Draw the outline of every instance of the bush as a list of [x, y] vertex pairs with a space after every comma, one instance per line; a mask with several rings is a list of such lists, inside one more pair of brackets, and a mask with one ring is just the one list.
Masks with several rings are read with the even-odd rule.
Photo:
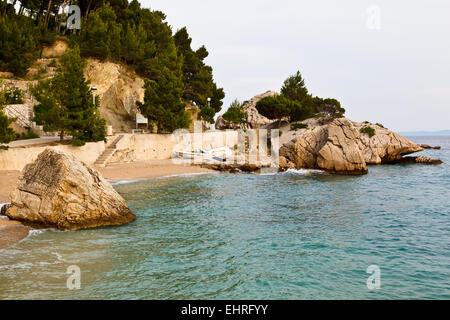
[[34, 132], [30, 130], [27, 130], [27, 133], [21, 133], [20, 135], [18, 134], [15, 136], [17, 137], [16, 140], [27, 140], [31, 139], [40, 138], [40, 136]]
[[238, 100], [234, 100], [236, 101], [233, 101], [228, 110], [223, 114], [223, 118], [226, 120], [231, 122], [235, 124], [241, 124], [246, 122], [247, 120], [247, 114], [244, 110], [241, 104]]
[[295, 123], [291, 124], [290, 128], [292, 129], [290, 130], [294, 130], [296, 131], [300, 129], [307, 129], [308, 127], [308, 125], [301, 123]]
[[23, 102], [23, 91], [19, 88], [10, 88], [12, 89], [8, 89], [5, 93], [5, 96], [6, 104], [22, 104]]
[[376, 123], [376, 125], [382, 128], [385, 128], [382, 124], [378, 123]]
[[368, 134], [370, 136], [368, 137], [373, 137], [376, 133], [374, 128], [367, 126], [362, 128], [361, 127], [360, 132], [364, 134]]
[[75, 139], [71, 141], [71, 145], [73, 146], [80, 147], [85, 145], [85, 142], [81, 140], [77, 139]]

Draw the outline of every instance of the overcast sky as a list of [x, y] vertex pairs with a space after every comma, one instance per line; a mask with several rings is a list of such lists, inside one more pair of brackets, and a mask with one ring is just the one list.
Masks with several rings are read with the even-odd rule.
[[450, 129], [450, 0], [409, 1], [323, 0], [312, 1], [292, 0], [141, 0], [143, 7], [160, 10], [167, 14], [167, 19], [174, 32], [185, 25], [193, 40], [194, 49], [204, 44], [211, 53], [206, 62], [213, 67], [216, 83], [225, 89], [226, 97], [222, 113], [234, 98], [243, 101], [268, 90], [279, 91], [284, 79], [297, 70], [301, 71], [310, 93], [317, 96], [338, 98], [347, 111], [346, 115], [352, 120], [378, 122], [391, 129], [401, 131]]

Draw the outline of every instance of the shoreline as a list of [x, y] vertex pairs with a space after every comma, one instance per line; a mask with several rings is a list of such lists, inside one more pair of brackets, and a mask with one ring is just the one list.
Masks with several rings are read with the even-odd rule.
[[[215, 171], [210, 169], [202, 168], [199, 166], [175, 164], [170, 160], [154, 160], [148, 161], [119, 164], [111, 164], [104, 168], [92, 166], [111, 184], [130, 183], [155, 178], [162, 178], [174, 176], [191, 175], [210, 173]], [[0, 217], [0, 250], [6, 248], [15, 243], [27, 237], [32, 229], [23, 225], [17, 221], [10, 220], [6, 217]], [[15, 187], [22, 172], [15, 170], [0, 170], [0, 204], [10, 203], [9, 195]]]

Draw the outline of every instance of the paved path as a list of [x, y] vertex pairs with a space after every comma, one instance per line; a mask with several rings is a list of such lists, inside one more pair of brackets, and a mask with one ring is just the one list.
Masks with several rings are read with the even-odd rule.
[[[58, 142], [60, 139], [59, 135], [58, 137], [43, 137], [34, 139], [22, 140], [14, 141], [9, 143], [8, 146], [11, 148], [25, 147], [29, 146], [38, 145], [55, 142]], [[66, 137], [63, 139], [67, 140], [71, 139], [71, 137]]]

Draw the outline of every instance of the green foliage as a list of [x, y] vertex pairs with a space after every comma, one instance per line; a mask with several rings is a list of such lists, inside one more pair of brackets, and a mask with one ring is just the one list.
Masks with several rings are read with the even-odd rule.
[[341, 105], [339, 101], [335, 99], [327, 98], [328, 99], [324, 99], [317, 97], [313, 97], [312, 100], [314, 111], [316, 113], [321, 114], [327, 117], [337, 118], [342, 117], [345, 113], [345, 109], [341, 107]]
[[216, 111], [211, 107], [207, 106], [203, 106], [198, 114], [198, 117], [210, 123], [215, 123], [214, 118]]
[[308, 94], [308, 91], [305, 85], [304, 78], [303, 80], [302, 76], [299, 70], [293, 75], [292, 75], [287, 79], [285, 80], [281, 89], [281, 95], [291, 100], [301, 102], [305, 99]]
[[23, 91], [19, 88], [10, 88], [9, 90], [8, 88], [4, 94], [5, 96], [5, 101], [7, 105], [10, 104], [22, 104], [23, 102]]
[[310, 95], [306, 95], [300, 102], [296, 101], [292, 104], [292, 108], [290, 117], [290, 121], [301, 121], [309, 118], [313, 116], [314, 114], [314, 108], [313, 99]]
[[[61, 34], [69, 38], [71, 47], [79, 46], [81, 57], [93, 57], [98, 59], [125, 63], [131, 66], [140, 76], [156, 83], [165, 82], [169, 72], [171, 84], [166, 83], [158, 85], [167, 87], [171, 93], [178, 90], [181, 80], [181, 98], [188, 102], [192, 102], [200, 108], [199, 118], [212, 122], [216, 113], [220, 111], [225, 97], [224, 90], [214, 82], [212, 68], [203, 62], [209, 54], [204, 45], [196, 50], [191, 49], [191, 40], [185, 27], [174, 35], [164, 13], [142, 8], [138, 1], [116, 0], [81, 0], [70, 3], [79, 5], [83, 18], [81, 31], [64, 30], [63, 18], [59, 13], [63, 0], [44, 1], [29, 0], [20, 2], [21, 8], [17, 14], [11, 8], [6, 15], [0, 17], [0, 70], [12, 71], [15, 75], [24, 76], [36, 58], [41, 54], [42, 45], [52, 44]], [[152, 110], [158, 112], [151, 118], [166, 119], [165, 123], [186, 124], [186, 115], [180, 111], [174, 111], [174, 103], [170, 101], [169, 105], [153, 103]], [[160, 89], [155, 90], [162, 95], [158, 100], [167, 101], [167, 95]], [[48, 122], [47, 127], [56, 127], [58, 121], [54, 119]], [[48, 100], [47, 108], [55, 109]], [[61, 101], [56, 98], [58, 109]], [[35, 79], [43, 79], [39, 74]], [[55, 84], [49, 86], [52, 91]], [[174, 126], [169, 125], [165, 130]], [[51, 99], [47, 96], [42, 99]], [[77, 132], [84, 131], [78, 128]], [[86, 135], [92, 136], [91, 132]]]
[[300, 129], [307, 129], [308, 127], [308, 125], [307, 124], [299, 123], [293, 123], [290, 125], [290, 129], [296, 131]]
[[[201, 108], [210, 107], [214, 110], [214, 114], [220, 111], [223, 104], [222, 100], [225, 95], [222, 88], [218, 88], [213, 79], [212, 68], [204, 63], [204, 59], [210, 54], [204, 46], [195, 51], [191, 47], [192, 40], [185, 27], [177, 31], [174, 37], [179, 58], [183, 60], [182, 69], [182, 77], [184, 85], [183, 92], [183, 99], [193, 103]], [[212, 111], [208, 109], [200, 113], [201, 118], [210, 122], [214, 115], [211, 116]], [[206, 103], [208, 98], [211, 99], [210, 104]]]
[[236, 98], [231, 104], [227, 111], [223, 114], [223, 118], [226, 120], [231, 122], [235, 124], [242, 124], [246, 122], [247, 120], [247, 113], [244, 111], [243, 106]]
[[376, 133], [374, 129], [371, 127], [367, 126], [362, 128], [361, 127], [360, 132], [364, 134], [368, 134], [370, 138], [374, 136]]
[[20, 77], [24, 76], [34, 61], [39, 55], [41, 48], [41, 44], [47, 44], [52, 43], [55, 39], [54, 35], [39, 22], [37, 23], [27, 17], [11, 13], [7, 15], [0, 15], [0, 68], [4, 71], [9, 71]]
[[290, 115], [293, 108], [292, 105], [296, 103], [283, 96], [276, 96], [274, 97], [267, 97], [262, 99], [257, 103], [256, 108], [260, 114], [270, 119], [277, 119], [281, 122], [282, 118], [288, 117]]
[[99, 101], [98, 97], [94, 103], [89, 85], [84, 76], [84, 72], [85, 62], [81, 59], [79, 48], [75, 47], [64, 55], [61, 59], [56, 75], [50, 80], [46, 80], [40, 81], [38, 85], [31, 90], [33, 94], [39, 102], [35, 109], [35, 121], [39, 124], [43, 125], [45, 131], [59, 131], [62, 137], [64, 133], [66, 133], [73, 136], [73, 140], [78, 140], [86, 142], [104, 141], [106, 137], [106, 133], [105, 128], [106, 122], [98, 116]]
[[8, 127], [9, 126], [13, 120], [13, 119], [8, 118], [3, 111], [3, 108], [6, 103], [5, 92], [4, 90], [0, 92], [0, 143], [8, 143], [14, 140], [15, 140], [16, 135], [13, 129]]
[[80, 147], [85, 145], [85, 142], [81, 140], [77, 139], [73, 139], [71, 142], [71, 145], [76, 147]]
[[36, 133], [30, 130], [32, 129], [28, 128], [26, 133], [16, 134], [16, 140], [25, 140], [39, 138], [40, 136]]
[[281, 94], [280, 96], [268, 97], [262, 99], [257, 103], [256, 107], [259, 113], [264, 116], [270, 119], [277, 119], [281, 123], [282, 118], [287, 118], [291, 121], [301, 121], [306, 119], [312, 115], [312, 108], [310, 104], [304, 99], [303, 103], [298, 101], [291, 100]]
[[382, 128], [385, 128], [382, 124], [378, 123], [376, 123], [376, 125]]
[[185, 128], [189, 126], [190, 122], [189, 114], [185, 110], [185, 105], [181, 100], [183, 89], [183, 84], [180, 78], [177, 76], [167, 68], [164, 68], [157, 80], [146, 80], [145, 85], [144, 103], [138, 103], [139, 108], [147, 118], [155, 123], [158, 127], [158, 132], [170, 133], [179, 128]]

